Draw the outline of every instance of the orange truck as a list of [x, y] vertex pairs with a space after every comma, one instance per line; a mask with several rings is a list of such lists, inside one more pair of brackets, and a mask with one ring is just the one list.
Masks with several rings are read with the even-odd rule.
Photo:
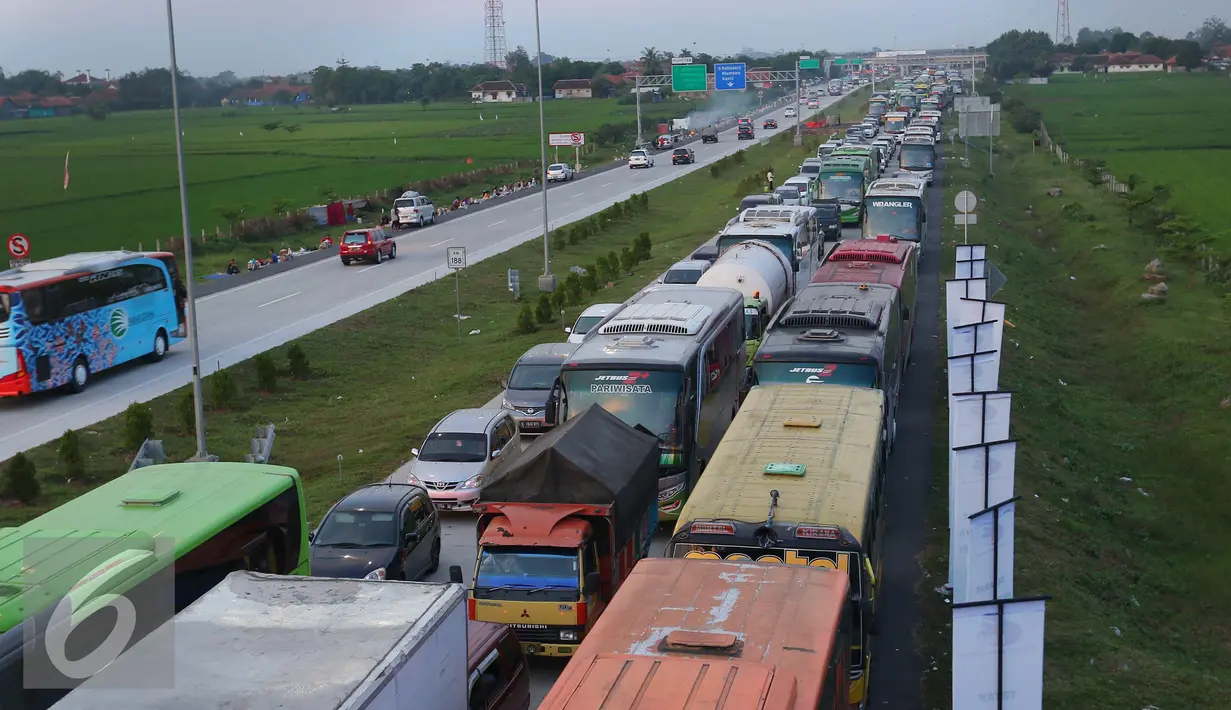
[[[631, 427], [599, 406], [593, 406], [536, 440], [529, 448], [501, 465], [484, 484], [476, 504], [478, 545], [472, 584], [467, 588], [470, 620], [503, 623], [512, 627], [527, 655], [570, 657], [623, 583], [635, 563], [648, 555], [653, 533], [658, 524], [658, 469], [660, 454], [658, 438]], [[451, 581], [463, 583], [461, 567], [450, 567]]]
[[849, 580], [841, 571], [801, 566], [685, 559], [645, 559], [638, 564], [610, 606], [577, 651], [540, 705], [539, 710], [628, 710], [651, 707], [657, 710], [848, 710], [849, 667], [848, 608]]

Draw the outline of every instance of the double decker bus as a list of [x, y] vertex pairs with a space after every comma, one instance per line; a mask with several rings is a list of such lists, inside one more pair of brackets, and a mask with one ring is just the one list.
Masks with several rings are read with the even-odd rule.
[[850, 704], [861, 708], [866, 702], [872, 657], [871, 646], [884, 531], [883, 496], [885, 397], [878, 389], [792, 384], [753, 387], [679, 518], [667, 550], [668, 557], [796, 565], [838, 570], [849, 577], [851, 592], [847, 610], [851, 632]]
[[733, 289], [661, 284], [642, 291], [603, 319], [565, 362], [548, 398], [546, 421], [563, 422], [595, 404], [602, 407], [632, 427], [641, 428], [660, 439], [659, 519], [674, 520], [733, 418], [746, 380], [747, 359], [743, 294]]
[[[848, 710], [849, 642], [848, 577], [832, 570], [778, 565], [754, 565], [687, 559], [647, 559], [640, 561], [538, 708], [542, 710], [631, 710], [642, 708], [677, 710], [699, 707], [739, 710]], [[672, 599], [725, 600], [719, 607], [700, 603], [683, 609]]]
[[[116, 594], [139, 600], [174, 593], [174, 611], [179, 612], [222, 581], [230, 572], [244, 569], [276, 574], [308, 575], [309, 553], [308, 531], [300, 476], [294, 469], [262, 464], [196, 462], [156, 465], [135, 469], [16, 528], [0, 529], [0, 630], [0, 706], [6, 710], [46, 710], [69, 691], [25, 686], [24, 658], [34, 639], [45, 645], [60, 643], [67, 658], [80, 658], [94, 650], [89, 641], [107, 638], [117, 624], [115, 613], [105, 611]], [[75, 619], [57, 623], [54, 610], [67, 602]], [[130, 643], [138, 642], [142, 633], [154, 630], [138, 624]], [[49, 625], [60, 627], [60, 634], [48, 634]]]
[[171, 345], [184, 339], [186, 332], [185, 303], [187, 294], [178, 274], [175, 258], [171, 253], [115, 251], [65, 255], [0, 272], [0, 397], [25, 395], [62, 387], [80, 393], [94, 374], [138, 358], [162, 359]]

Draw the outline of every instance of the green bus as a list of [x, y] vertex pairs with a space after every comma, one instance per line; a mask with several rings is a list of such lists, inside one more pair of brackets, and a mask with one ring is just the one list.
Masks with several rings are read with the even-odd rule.
[[880, 162], [881, 155], [879, 147], [868, 144], [858, 144], [856, 145], [845, 145], [833, 151], [829, 157], [834, 158], [848, 157], [863, 158], [868, 159], [869, 175], [869, 184], [881, 177]]
[[843, 224], [861, 224], [863, 213], [863, 199], [871, 180], [870, 160], [864, 156], [827, 157], [822, 164], [818, 176], [821, 186], [821, 201], [838, 202], [841, 207], [841, 220]]
[[133, 470], [18, 527], [0, 528], [0, 708], [7, 710], [45, 710], [66, 694], [68, 690], [24, 689], [23, 660], [28, 635], [42, 639], [56, 606], [69, 601], [73, 616], [65, 654], [77, 659], [94, 649], [73, 647], [79, 628], [89, 638], [106, 638], [113, 625], [114, 613], [98, 614], [114, 595], [125, 594], [136, 598], [156, 584], [168, 582], [169, 566], [174, 574], [174, 604], [176, 614], [237, 570], [251, 570], [277, 574], [308, 575], [308, 530], [300, 475], [291, 468], [260, 464], [206, 462], [154, 465]]

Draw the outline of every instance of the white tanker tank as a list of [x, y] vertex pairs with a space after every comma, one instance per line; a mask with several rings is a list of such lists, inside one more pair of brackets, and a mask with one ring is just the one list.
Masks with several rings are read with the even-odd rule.
[[772, 315], [781, 304], [794, 293], [794, 271], [790, 262], [778, 248], [764, 241], [748, 240], [736, 244], [723, 253], [701, 277], [696, 285], [733, 289], [743, 293], [746, 298], [758, 298], [764, 303], [766, 313]]

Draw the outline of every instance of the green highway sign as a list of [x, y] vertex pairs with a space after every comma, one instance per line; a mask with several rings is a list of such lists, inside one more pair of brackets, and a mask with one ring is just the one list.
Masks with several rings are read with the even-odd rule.
[[860, 66], [863, 62], [863, 58], [857, 58], [851, 61], [855, 64]]
[[806, 60], [801, 60], [799, 63], [799, 67], [802, 71], [802, 69], [820, 69], [820, 61], [817, 59], [808, 59]]
[[691, 64], [687, 65], [672, 65], [672, 91], [677, 93], [686, 92], [705, 92], [707, 88], [707, 79], [708, 67], [703, 64]]
[[834, 65], [847, 65], [848, 60], [844, 58], [836, 58], [832, 61]]

